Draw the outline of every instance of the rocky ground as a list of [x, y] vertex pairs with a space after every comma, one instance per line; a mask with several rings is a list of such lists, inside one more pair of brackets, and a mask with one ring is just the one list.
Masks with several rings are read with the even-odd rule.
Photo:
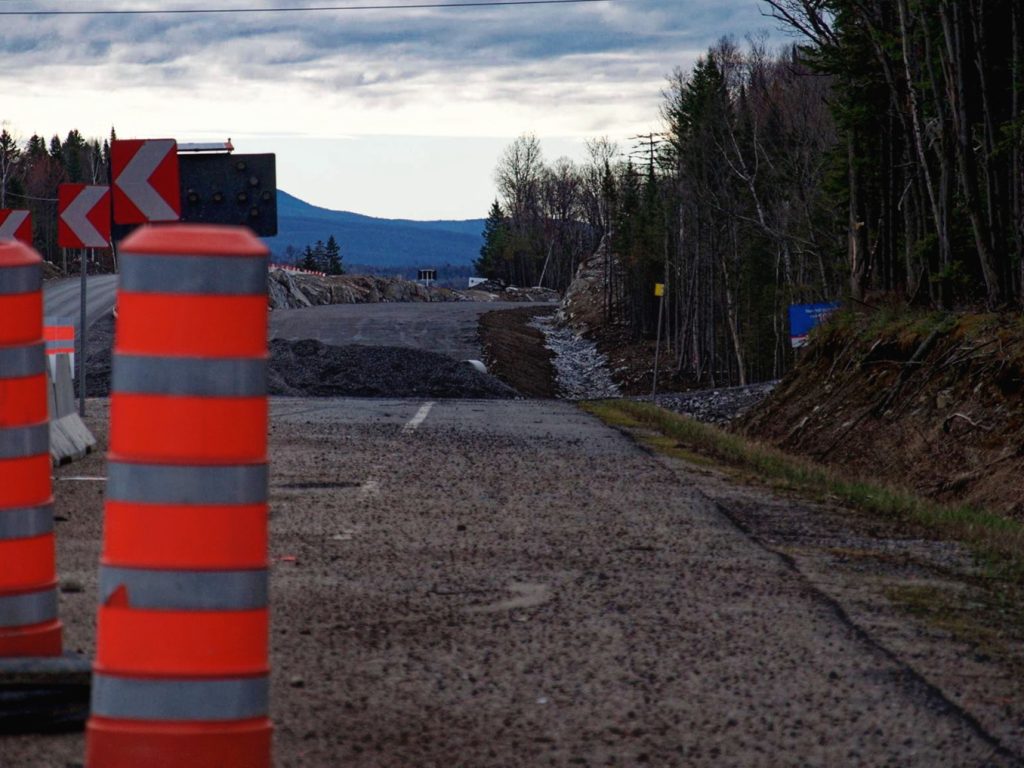
[[270, 308], [299, 308], [329, 304], [343, 304], [393, 302], [507, 301], [516, 302], [552, 301], [558, 299], [555, 291], [542, 288], [519, 288], [488, 284], [465, 290], [456, 290], [434, 286], [426, 286], [401, 278], [391, 278], [362, 275], [320, 276], [291, 272], [278, 269], [270, 271], [268, 282]]
[[[571, 400], [599, 399], [622, 396], [622, 386], [616, 372], [596, 343], [575, 332], [559, 320], [552, 309], [525, 308], [487, 313], [481, 320], [481, 337], [489, 369], [498, 377], [525, 395], [536, 397], [558, 397]], [[736, 419], [761, 402], [774, 389], [774, 382], [748, 386], [679, 392], [662, 392], [657, 395], [657, 403], [663, 407], [709, 423], [724, 424]]]

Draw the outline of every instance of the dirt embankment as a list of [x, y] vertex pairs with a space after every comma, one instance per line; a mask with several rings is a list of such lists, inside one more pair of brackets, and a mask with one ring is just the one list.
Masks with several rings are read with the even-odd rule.
[[537, 328], [531, 325], [531, 321], [537, 316], [548, 316], [554, 312], [554, 307], [534, 307], [488, 312], [480, 317], [479, 334], [489, 371], [527, 397], [552, 398], [557, 396], [552, 351], [545, 346], [544, 334]]
[[905, 316], [892, 318], [844, 313], [818, 332], [801, 360], [770, 397], [741, 422], [741, 430], [788, 450], [866, 477], [909, 487], [923, 495], [943, 502], [963, 502], [1024, 519], [1024, 322], [1019, 315]]

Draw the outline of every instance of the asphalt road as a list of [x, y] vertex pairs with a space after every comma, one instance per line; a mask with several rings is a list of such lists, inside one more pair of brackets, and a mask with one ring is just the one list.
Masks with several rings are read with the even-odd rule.
[[[80, 336], [79, 330], [80, 318], [80, 278], [74, 277], [44, 282], [44, 315], [72, 318], [76, 330], [76, 343]], [[116, 298], [117, 275], [99, 275], [87, 278], [86, 299], [86, 323], [90, 326], [113, 308]]]
[[[277, 767], [519, 766], [1014, 766], [973, 723], [855, 626], [793, 567], [731, 522], [701, 491], [699, 476], [686, 483], [662, 461], [568, 404], [552, 401], [273, 400], [271, 404], [272, 703]], [[55, 472], [60, 579], [60, 606], [68, 648], [92, 654], [101, 523], [103, 450]], [[72, 735], [0, 738], [0, 766], [64, 767], [81, 760], [82, 736]], [[88, 421], [103, 443], [106, 429], [106, 401], [96, 400]]]
[[497, 302], [448, 302], [440, 303], [410, 302], [403, 303], [345, 304], [320, 306], [303, 309], [274, 310], [271, 314], [270, 329], [271, 337], [294, 340], [312, 338], [327, 344], [342, 346], [352, 344], [406, 347], [433, 351], [460, 360], [482, 358], [478, 335], [478, 317], [485, 312], [527, 306], [523, 303]]

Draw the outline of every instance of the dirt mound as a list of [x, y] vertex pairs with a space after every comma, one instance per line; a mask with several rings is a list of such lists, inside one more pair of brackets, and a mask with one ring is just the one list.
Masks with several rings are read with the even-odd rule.
[[789, 450], [867, 477], [913, 488], [916, 492], [940, 501], [969, 503], [1024, 519], [1024, 324], [1019, 315], [905, 316], [887, 318], [842, 313], [815, 334], [801, 361], [761, 406], [739, 421], [741, 430]]
[[268, 390], [271, 395], [332, 397], [341, 396], [458, 398], [515, 398], [517, 393], [494, 377], [477, 371], [467, 363], [456, 361], [444, 355], [406, 348], [356, 345], [330, 346], [314, 340], [293, 341], [276, 339], [270, 343], [270, 362], [268, 376]]
[[529, 324], [537, 316], [548, 316], [554, 312], [554, 307], [525, 307], [515, 309], [494, 311], [483, 314], [480, 319], [479, 333], [489, 371], [527, 397], [552, 398], [557, 395], [552, 351], [546, 347], [543, 332]]

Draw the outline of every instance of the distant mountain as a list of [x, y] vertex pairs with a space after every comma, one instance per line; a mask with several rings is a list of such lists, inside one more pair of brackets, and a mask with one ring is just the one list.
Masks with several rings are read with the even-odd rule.
[[283, 258], [288, 245], [300, 250], [318, 240], [326, 241], [332, 233], [341, 246], [344, 265], [363, 265], [376, 268], [431, 267], [439, 268], [448, 265], [467, 267], [478, 257], [482, 242], [484, 219], [423, 221], [378, 218], [342, 211], [334, 211], [309, 204], [283, 191], [277, 190], [278, 236], [264, 239], [276, 258]]

